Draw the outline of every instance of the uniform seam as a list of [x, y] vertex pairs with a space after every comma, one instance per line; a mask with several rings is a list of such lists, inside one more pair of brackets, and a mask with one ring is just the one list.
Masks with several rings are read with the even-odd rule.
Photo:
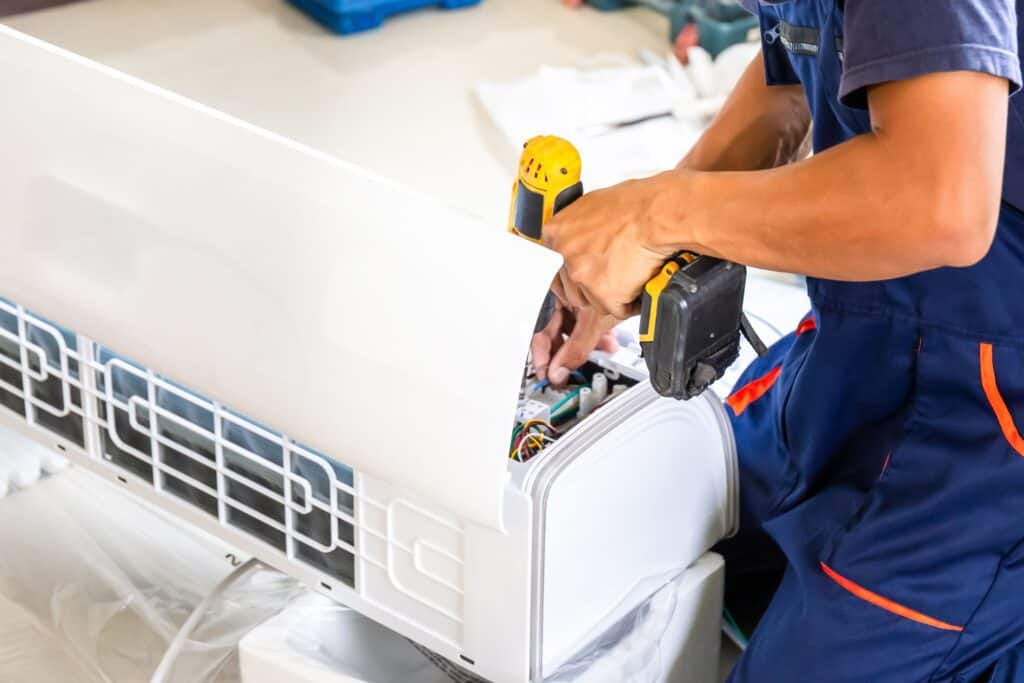
[[898, 312], [888, 309], [852, 304], [831, 298], [826, 295], [817, 295], [812, 300], [813, 305], [820, 310], [876, 317], [913, 323], [922, 328], [930, 329], [955, 335], [974, 342], [984, 339], [992, 343], [1024, 349], [1024, 338], [1001, 335], [993, 335], [958, 327], [950, 324], [931, 321], [907, 314]]
[[913, 367], [913, 386], [905, 408], [905, 412], [897, 438], [891, 443], [886, 460], [887, 466], [880, 476], [874, 480], [852, 512], [848, 515], [841, 526], [829, 535], [828, 542], [822, 555], [830, 563], [836, 559], [836, 553], [843, 538], [853, 530], [878, 492], [879, 488], [890, 479], [884, 476], [893, 465], [898, 466], [899, 455], [913, 434], [925, 423], [921, 405], [921, 364], [920, 351], [914, 354]]
[[[852, 532], [870, 504], [878, 492], [879, 487], [884, 484], [887, 480], [883, 475], [870, 482], [872, 483], [864, 492], [861, 499], [853, 510], [846, 518], [841, 526], [829, 535], [828, 542], [823, 555], [830, 564], [835, 560], [836, 551], [844, 536]], [[891, 459], [905, 446], [913, 430], [917, 429], [920, 421], [918, 399], [916, 394], [911, 398], [908, 413], [901, 427], [898, 439], [892, 445], [888, 453], [887, 464], [887, 471], [892, 465]]]
[[[785, 439], [780, 438], [786, 451], [786, 468], [791, 481], [788, 486], [774, 502], [770, 508], [769, 516], [779, 515], [785, 505], [800, 484], [800, 472], [793, 461], [792, 450], [788, 437], [788, 430]], [[803, 354], [795, 371], [792, 383], [787, 387], [779, 409], [778, 424], [780, 430], [785, 429], [785, 414], [797, 381], [801, 375], [811, 349], [807, 349]]]

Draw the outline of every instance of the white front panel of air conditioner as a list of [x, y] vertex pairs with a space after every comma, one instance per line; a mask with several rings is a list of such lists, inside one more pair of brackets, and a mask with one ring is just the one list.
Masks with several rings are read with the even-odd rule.
[[[500, 528], [509, 423], [519, 389], [523, 362], [539, 304], [560, 261], [555, 254], [504, 233], [505, 215], [481, 221], [338, 160], [0, 26], [0, 148], [0, 293], [260, 422], [272, 424], [293, 439], [338, 456], [361, 471], [414, 490], [465, 519]], [[449, 439], [438, 426], [439, 415], [459, 421], [460, 439]]]

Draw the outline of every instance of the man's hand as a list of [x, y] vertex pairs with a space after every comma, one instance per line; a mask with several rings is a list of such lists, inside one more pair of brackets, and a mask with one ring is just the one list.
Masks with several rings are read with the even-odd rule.
[[671, 195], [677, 209], [685, 212], [689, 198], [681, 196], [698, 171], [755, 170], [788, 164], [795, 158], [808, 131], [810, 116], [801, 86], [767, 87], [762, 57], [754, 58], [718, 116], [679, 166], [679, 172], [669, 179], [664, 176], [630, 182], [586, 195], [556, 215], [544, 228], [545, 243], [563, 255], [566, 263], [554, 285], [556, 295], [575, 308], [591, 305], [603, 313], [622, 319], [635, 312], [635, 304], [645, 283], [679, 248], [653, 246], [654, 240], [647, 232], [659, 226], [653, 220], [659, 193]]
[[[532, 346], [534, 363], [539, 376], [560, 385], [567, 381], [569, 373], [583, 363], [594, 348], [612, 351], [617, 347], [610, 331], [617, 318], [629, 316], [644, 284], [671, 254], [663, 250], [647, 250], [628, 238], [630, 231], [637, 232], [645, 209], [643, 202], [633, 201], [644, 193], [633, 194], [633, 188], [648, 185], [651, 181], [639, 181], [586, 195], [558, 214], [544, 229], [548, 244], [563, 253], [567, 264], [552, 287], [563, 302], [576, 301], [575, 314], [561, 304], [552, 323], [534, 338]], [[722, 111], [679, 166], [690, 171], [716, 171], [766, 168], [790, 162], [807, 133], [810, 116], [801, 87], [767, 87], [762, 58], [754, 59]], [[614, 317], [586, 303], [585, 291], [572, 285], [572, 273], [590, 270], [591, 287], [598, 292], [615, 291], [606, 300], [606, 310], [616, 309]], [[587, 246], [592, 238], [613, 248], [601, 248], [590, 258]], [[627, 260], [633, 266], [622, 271], [617, 264]], [[579, 5], [583, 0], [563, 0], [564, 4]], [[614, 272], [615, 282], [602, 282]]]
[[556, 387], [565, 386], [571, 372], [583, 364], [592, 350], [598, 349], [611, 352], [618, 350], [618, 345], [611, 331], [616, 322], [614, 318], [601, 315], [591, 308], [582, 309], [574, 313], [558, 302], [551, 320], [544, 330], [534, 336], [531, 346], [533, 367], [538, 378], [547, 379]]
[[650, 180], [624, 182], [614, 187], [587, 194], [559, 213], [544, 226], [543, 240], [546, 245], [563, 256], [565, 263], [553, 286], [556, 297], [574, 310], [594, 309], [595, 313], [621, 320], [636, 313], [636, 303], [644, 285], [675, 251], [650, 247], [645, 233], [649, 220], [645, 214], [654, 189]]

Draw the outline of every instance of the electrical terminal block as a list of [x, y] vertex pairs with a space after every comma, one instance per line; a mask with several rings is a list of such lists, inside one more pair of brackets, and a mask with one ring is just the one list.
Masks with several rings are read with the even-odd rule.
[[525, 373], [511, 438], [510, 459], [522, 463], [530, 461], [580, 422], [600, 410], [602, 406], [638, 382], [647, 380], [646, 366], [639, 353], [639, 345], [632, 336], [618, 330], [620, 348], [615, 353], [593, 352], [587, 364], [572, 373], [570, 384], [563, 388], [552, 387], [547, 381], [539, 380], [530, 366]]
[[541, 420], [546, 422], [550, 420], [551, 414], [551, 405], [535, 399], [531, 398], [521, 402], [517, 412], [516, 421], [519, 424], [524, 424], [532, 420]]

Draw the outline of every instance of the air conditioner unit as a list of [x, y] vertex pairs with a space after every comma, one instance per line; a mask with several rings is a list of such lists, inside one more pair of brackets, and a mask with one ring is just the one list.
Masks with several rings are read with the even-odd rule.
[[642, 589], [687, 568], [736, 527], [736, 462], [731, 432], [720, 402], [711, 393], [686, 403], [659, 398], [645, 381], [633, 384], [526, 463], [509, 459], [509, 440], [522, 386], [524, 359], [539, 305], [560, 262], [555, 254], [358, 168], [0, 26], [0, 147], [0, 417], [150, 503], [238, 547], [465, 668], [496, 683], [541, 681], [601, 629], [647, 597]]

